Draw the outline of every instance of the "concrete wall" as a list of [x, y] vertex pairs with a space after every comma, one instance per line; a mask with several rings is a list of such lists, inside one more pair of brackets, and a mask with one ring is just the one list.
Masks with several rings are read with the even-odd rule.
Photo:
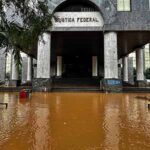
[[[112, 30], [117, 30], [115, 31], [122, 30], [136, 30], [134, 31], [141, 30], [146, 30], [150, 31], [150, 18], [149, 20], [150, 13], [149, 4], [149, 0], [131, 0], [131, 11], [129, 12], [118, 12], [117, 9], [117, 0], [89, 0], [97, 6], [100, 12], [104, 19], [105, 24], [102, 30], [107, 30], [105, 31]], [[57, 7], [58, 6], [67, 0], [49, 0], [49, 7], [51, 12], [54, 12]]]

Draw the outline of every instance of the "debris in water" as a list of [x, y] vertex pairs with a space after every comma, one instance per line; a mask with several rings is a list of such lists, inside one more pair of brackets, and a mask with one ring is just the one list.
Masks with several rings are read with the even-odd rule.
[[8, 107], [8, 103], [0, 103], [0, 105], [5, 105], [7, 110]]
[[141, 99], [142, 99], [150, 101], [150, 98], [145, 96], [137, 96], [134, 98]]

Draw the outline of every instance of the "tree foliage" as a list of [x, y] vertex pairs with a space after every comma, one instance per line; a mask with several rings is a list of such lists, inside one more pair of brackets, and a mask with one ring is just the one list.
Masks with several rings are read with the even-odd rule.
[[19, 64], [20, 62], [20, 56], [19, 52], [22, 51], [26, 51], [24, 52], [30, 53], [37, 44], [38, 39], [39, 35], [43, 32], [49, 27], [51, 26], [51, 15], [48, 8], [48, 0], [0, 0], [0, 17], [1, 21], [0, 28], [0, 47], [2, 47], [6, 48], [6, 52], [7, 52], [11, 49], [13, 49], [13, 51], [16, 61], [17, 59]]

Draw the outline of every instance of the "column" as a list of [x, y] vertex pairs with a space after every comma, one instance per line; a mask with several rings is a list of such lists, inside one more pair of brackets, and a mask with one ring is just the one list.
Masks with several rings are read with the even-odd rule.
[[28, 57], [27, 68], [27, 82], [31, 82], [32, 80], [32, 59], [29, 55]]
[[37, 76], [37, 60], [33, 58], [33, 62], [32, 60], [33, 66], [33, 78], [36, 78]]
[[141, 48], [139, 49], [137, 49], [136, 52], [136, 69], [137, 81], [144, 81], [144, 60], [143, 49]]
[[118, 61], [118, 78], [121, 79], [122, 79], [122, 61], [123, 61], [121, 57]]
[[118, 79], [118, 61], [117, 46], [117, 33], [113, 32], [107, 32], [109, 33], [105, 33], [104, 36], [104, 78], [107, 79], [115, 78]]
[[123, 59], [123, 81], [128, 82], [128, 57], [126, 55]]
[[50, 60], [51, 44], [51, 34], [49, 33], [43, 33], [42, 37], [39, 37], [38, 47], [37, 62], [37, 78], [41, 78], [46, 79], [50, 78]]
[[19, 75], [17, 65], [15, 61], [14, 55], [12, 54], [11, 62], [12, 60], [11, 69], [11, 81], [10, 85], [15, 86], [17, 86], [17, 82], [19, 79]]
[[23, 56], [25, 57], [22, 57], [22, 73], [21, 80], [22, 84], [25, 84], [27, 81], [27, 69], [28, 63], [27, 56]]
[[93, 77], [97, 77], [98, 75], [98, 60], [97, 56], [92, 56], [92, 75]]
[[61, 77], [62, 75], [62, 56], [57, 56], [57, 77]]
[[133, 61], [133, 57], [128, 57], [128, 81], [130, 84], [134, 84], [134, 72]]
[[6, 58], [5, 49], [1, 49], [0, 47], [0, 82], [5, 82], [5, 78], [6, 64]]

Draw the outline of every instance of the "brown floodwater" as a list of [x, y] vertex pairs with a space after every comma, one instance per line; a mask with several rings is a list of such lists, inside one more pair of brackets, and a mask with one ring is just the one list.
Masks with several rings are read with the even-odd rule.
[[19, 100], [18, 93], [0, 93], [0, 102], [8, 102], [8, 107], [6, 110], [4, 106], [0, 106], [0, 150], [150, 150], [150, 110], [148, 110], [148, 106], [150, 94], [113, 94], [91, 93], [32, 93], [31, 99]]

